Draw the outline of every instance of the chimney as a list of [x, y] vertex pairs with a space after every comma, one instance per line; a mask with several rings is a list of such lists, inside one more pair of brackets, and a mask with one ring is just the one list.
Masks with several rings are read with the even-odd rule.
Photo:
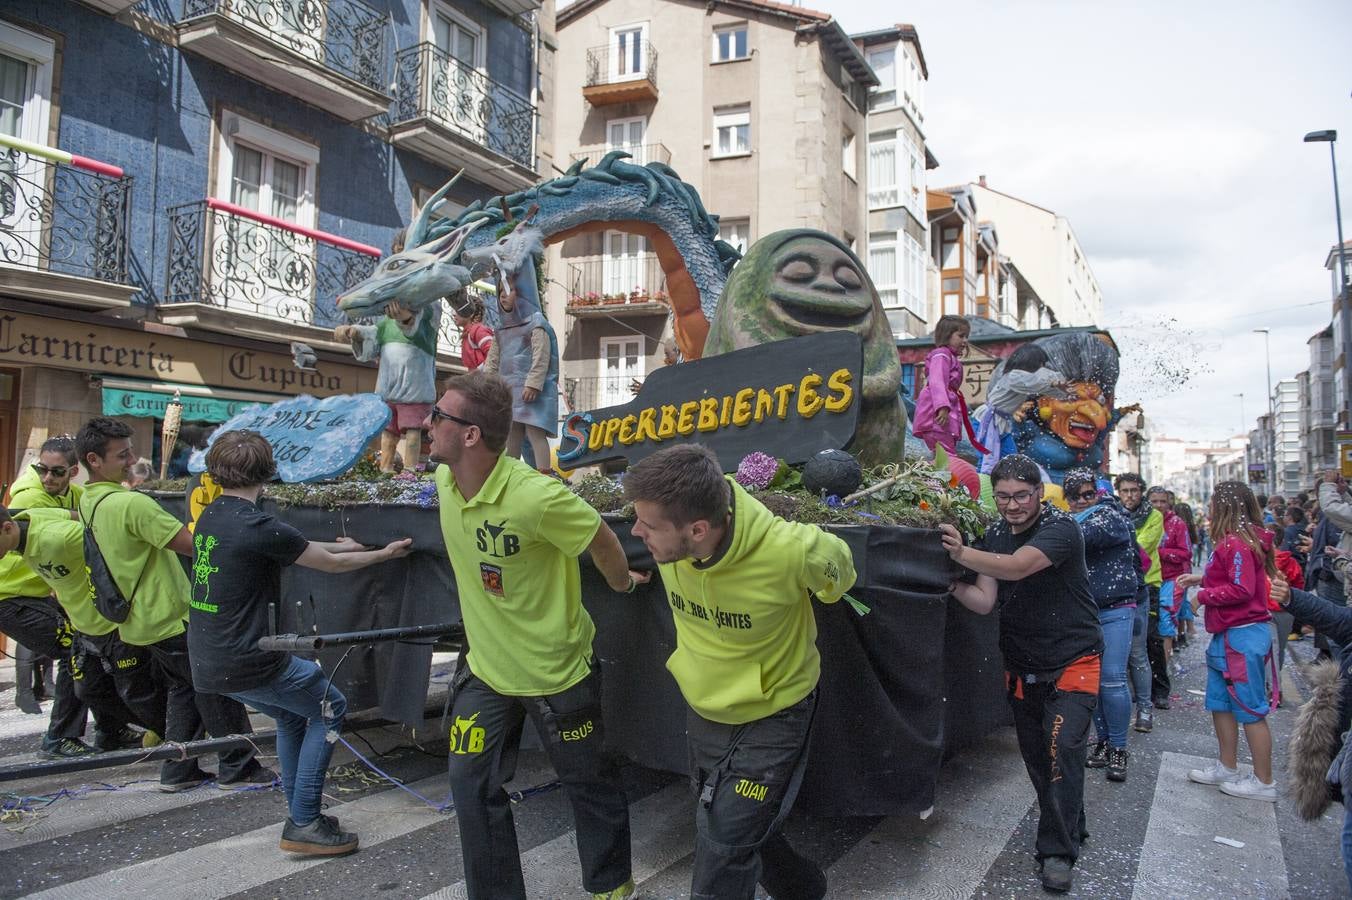
[[979, 186], [986, 188], [986, 176], [983, 174], [979, 175], [978, 182]]

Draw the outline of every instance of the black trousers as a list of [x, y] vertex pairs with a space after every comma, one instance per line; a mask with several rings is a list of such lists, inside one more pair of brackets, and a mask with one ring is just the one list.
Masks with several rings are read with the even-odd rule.
[[695, 856], [691, 890], [691, 900], [751, 900], [759, 881], [775, 900], [817, 900], [825, 894], [824, 876], [818, 864], [796, 853], [778, 829], [797, 796], [807, 756], [807, 746], [816, 700], [815, 690], [801, 701], [772, 715], [741, 725], [714, 723], [688, 710], [687, 726], [692, 786], [697, 795]]
[[1035, 855], [1039, 861], [1054, 856], [1077, 860], [1081, 842], [1087, 834], [1083, 803], [1087, 737], [1097, 698], [1097, 693], [1061, 689], [1051, 682], [1021, 683], [1011, 678], [1009, 698], [1021, 754], [1040, 803]]
[[86, 671], [73, 659], [74, 635], [67, 617], [54, 598], [47, 597], [16, 597], [0, 601], [0, 629], [36, 654], [51, 657], [56, 663], [55, 693], [44, 743], [55, 743], [63, 739], [78, 739], [84, 734], [88, 710], [92, 710], [97, 730], [112, 734], [120, 731], [133, 717], [118, 697], [111, 681], [102, 670]]
[[524, 720], [529, 715], [572, 805], [584, 889], [595, 894], [615, 889], [631, 878], [631, 851], [628, 803], [615, 762], [604, 753], [604, 731], [601, 713], [601, 678], [599, 668], [577, 684], [557, 694], [540, 697], [505, 696], [496, 692], [472, 673], [463, 661], [455, 679], [448, 763], [451, 790], [458, 817], [467, 892], [470, 900], [525, 900], [526, 895], [510, 801], [503, 785], [514, 777]]
[[[167, 693], [165, 731], [161, 733], [166, 741], [183, 742], [198, 740], [208, 735], [215, 737], [253, 733], [245, 708], [237, 701], [224, 695], [194, 691], [185, 632], [147, 647], [164, 681]], [[254, 748], [228, 750], [219, 754], [218, 781], [229, 782], [250, 774], [259, 767]], [[200, 772], [196, 758], [164, 761], [161, 771], [161, 783], [171, 784], [194, 780]]]
[[104, 635], [93, 636], [77, 632], [73, 663], [83, 669], [87, 675], [95, 671], [102, 672], [111, 681], [118, 696], [138, 724], [164, 737], [166, 729], [166, 689], [147, 648], [128, 645], [114, 631]]
[[1151, 669], [1151, 701], [1168, 701], [1171, 691], [1171, 679], [1164, 653], [1164, 638], [1159, 634], [1160, 608], [1160, 586], [1149, 585], [1150, 605], [1147, 638], [1147, 651]]

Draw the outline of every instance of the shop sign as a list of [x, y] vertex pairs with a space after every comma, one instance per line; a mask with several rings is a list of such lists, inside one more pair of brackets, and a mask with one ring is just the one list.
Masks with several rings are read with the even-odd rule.
[[852, 332], [833, 331], [773, 343], [659, 369], [646, 378], [635, 400], [623, 405], [572, 414], [566, 420], [558, 453], [559, 463], [571, 469], [613, 459], [636, 461], [665, 447], [683, 443], [701, 443], [711, 448], [729, 471], [749, 452], [759, 450], [793, 463], [802, 462], [821, 450], [846, 448], [854, 436], [859, 412], [863, 342]]
[[[109, 388], [105, 387], [102, 392], [103, 402], [102, 413], [108, 416], [131, 416], [164, 419], [166, 405], [172, 401], [172, 395], [163, 393]], [[181, 395], [182, 421], [224, 422], [245, 409], [260, 405], [260, 401]]]

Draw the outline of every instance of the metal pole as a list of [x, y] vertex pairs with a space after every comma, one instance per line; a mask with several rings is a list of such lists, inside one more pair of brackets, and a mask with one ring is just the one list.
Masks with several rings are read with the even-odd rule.
[[1246, 418], [1244, 410], [1244, 393], [1242, 392], [1236, 394], [1240, 402], [1241, 410], [1241, 432], [1245, 431], [1246, 423]]
[[1266, 491], [1269, 497], [1275, 493], [1275, 463], [1276, 425], [1272, 389], [1270, 361], [1270, 328], [1254, 329], [1264, 334], [1267, 388], [1267, 401], [1269, 417], [1268, 424], [1268, 438], [1266, 452], [1266, 468], [1265, 479]]
[[1336, 165], [1335, 140], [1329, 141], [1330, 147], [1337, 226], [1338, 273], [1337, 278], [1339, 294], [1338, 299], [1340, 314], [1342, 352], [1343, 399], [1342, 424], [1345, 429], [1352, 425], [1352, 420], [1349, 420], [1348, 411], [1352, 404], [1352, 364], [1352, 298], [1347, 290], [1346, 275], [1346, 266], [1340, 198]]

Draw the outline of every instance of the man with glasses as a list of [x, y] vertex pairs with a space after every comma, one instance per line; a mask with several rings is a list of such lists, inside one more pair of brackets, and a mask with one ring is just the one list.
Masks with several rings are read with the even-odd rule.
[[1008, 694], [1022, 758], [1039, 799], [1040, 814], [1035, 848], [1045, 890], [1068, 892], [1081, 842], [1087, 834], [1083, 804], [1086, 739], [1097, 701], [1103, 638], [1086, 570], [1084, 541], [1074, 518], [1044, 503], [1039, 465], [1020, 453], [1002, 458], [991, 474], [994, 495], [1001, 517], [973, 547], [964, 546], [962, 535], [952, 525], [940, 525], [942, 543], [954, 561], [976, 573], [975, 583], [954, 582], [953, 595], [968, 608], [983, 615], [998, 607], [1001, 611], [999, 643], [1005, 663]]
[[471, 900], [524, 900], [526, 895], [510, 800], [502, 785], [513, 778], [524, 720], [530, 717], [573, 807], [583, 886], [597, 898], [633, 897], [628, 803], [614, 763], [604, 755], [600, 668], [591, 648], [596, 629], [582, 603], [578, 556], [586, 551], [613, 591], [630, 592], [649, 577], [631, 572], [619, 540], [595, 511], [558, 481], [503, 453], [512, 425], [512, 393], [503, 378], [477, 370], [453, 380], [428, 415], [436, 473], [442, 533], [455, 576], [467, 646], [453, 677], [449, 764], [451, 790], [457, 813], [467, 892]]
[[1153, 730], [1152, 703], [1156, 695], [1156, 675], [1153, 671], [1153, 657], [1149, 649], [1150, 645], [1161, 641], [1158, 630], [1160, 593], [1163, 581], [1159, 548], [1164, 536], [1163, 515], [1146, 501], [1144, 479], [1133, 473], [1123, 473], [1114, 480], [1114, 488], [1134, 527], [1138, 546], [1151, 560], [1145, 575], [1148, 596], [1146, 604], [1138, 604], [1129, 661], [1129, 675], [1137, 711], [1134, 727], [1137, 732], [1147, 733]]
[[[36, 571], [22, 555], [29, 525], [15, 525], [16, 551], [0, 561], [0, 631], [9, 635], [34, 654], [52, 657], [58, 668], [48, 729], [41, 742], [40, 756], [47, 759], [79, 756], [102, 750], [114, 750], [139, 744], [142, 736], [126, 726], [133, 717], [117, 695], [110, 677], [98, 666], [86, 670], [75, 645], [75, 628], [115, 628], [94, 611], [91, 602], [62, 608], [70, 600], [59, 596], [54, 600], [48, 582]], [[10, 506], [16, 510], [62, 510], [68, 519], [78, 504], [83, 489], [71, 483], [78, 469], [73, 438], [66, 436], [48, 439], [41, 447], [36, 461], [18, 478], [12, 488]], [[90, 708], [95, 716], [95, 733], [92, 747], [82, 741]], [[15, 662], [20, 689], [30, 681], [32, 675], [23, 671], [22, 663]]]

